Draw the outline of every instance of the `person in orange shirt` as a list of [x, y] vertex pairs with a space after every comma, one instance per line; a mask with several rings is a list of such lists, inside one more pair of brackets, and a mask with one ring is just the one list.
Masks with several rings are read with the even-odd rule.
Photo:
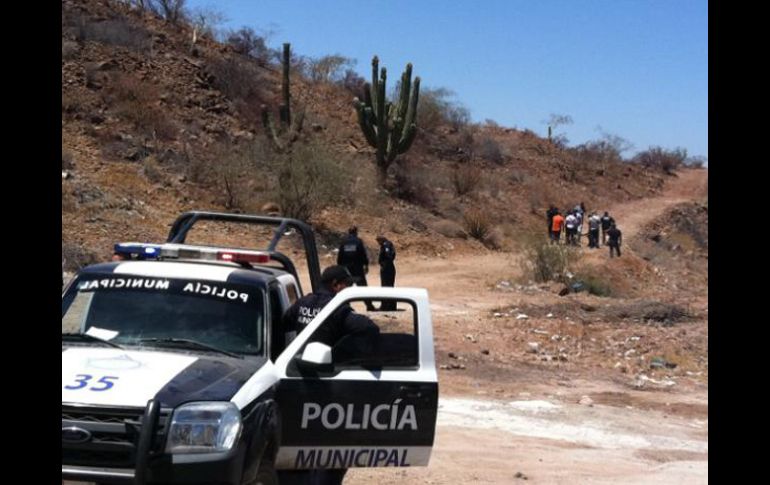
[[560, 236], [563, 225], [565, 220], [563, 216], [557, 211], [553, 218], [551, 229], [551, 240], [552, 244], [558, 244], [560, 240]]

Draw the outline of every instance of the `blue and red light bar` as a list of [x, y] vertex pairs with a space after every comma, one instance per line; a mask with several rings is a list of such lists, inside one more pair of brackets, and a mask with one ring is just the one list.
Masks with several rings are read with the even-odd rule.
[[135, 243], [119, 243], [114, 246], [114, 254], [121, 259], [151, 260], [168, 259], [184, 259], [241, 263], [267, 264], [271, 259], [270, 252], [204, 247], [169, 243], [162, 244]]
[[114, 245], [114, 254], [125, 259], [138, 259], [142, 260], [153, 259], [159, 259], [161, 251], [161, 246], [156, 244], [135, 243], [130, 242], [128, 243], [119, 243]]

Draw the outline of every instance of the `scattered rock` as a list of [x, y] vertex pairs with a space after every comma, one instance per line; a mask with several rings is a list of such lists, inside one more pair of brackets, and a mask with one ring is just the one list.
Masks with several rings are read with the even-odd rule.
[[591, 407], [593, 407], [594, 402], [593, 401], [589, 396], [585, 395], [579, 400], [579, 404]]
[[487, 349], [482, 349], [481, 352], [483, 355], [489, 355], [490, 353], [491, 352]]
[[473, 343], [477, 343], [477, 342], [476, 338], [472, 335], [470, 334], [466, 334], [465, 338]]
[[514, 478], [526, 480], [528, 480], [528, 477], [524, 474], [521, 472], [517, 472], [514, 476]]
[[528, 319], [529, 318], [528, 315], [521, 313], [517, 315], [516, 318], [518, 320]]
[[582, 310], [586, 311], [587, 312], [593, 312], [597, 310], [597, 307], [593, 305], [585, 303], [582, 303], [580, 306]]
[[659, 380], [653, 379], [644, 374], [640, 374], [632, 383], [632, 386], [638, 389], [641, 389], [649, 387], [655, 388], [662, 389], [670, 388], [676, 384], [676, 382], [672, 380], [668, 379]]
[[70, 172], [62, 170], [62, 178], [63, 180], [71, 178], [71, 176]]
[[564, 296], [570, 293], [569, 287], [566, 284], [562, 283], [552, 283], [549, 287], [550, 291], [559, 295], [560, 296]]
[[539, 350], [539, 343], [535, 342], [529, 342], [528, 345], [528, 352], [531, 353], [537, 353]]
[[553, 313], [549, 313], [545, 316], [548, 318], [554, 318], [554, 317]]
[[453, 359], [457, 359], [459, 357], [453, 352], [449, 352], [448, 357]]
[[677, 367], [677, 363], [672, 363], [661, 357], [653, 357], [650, 363], [650, 368], [666, 368], [673, 369]]

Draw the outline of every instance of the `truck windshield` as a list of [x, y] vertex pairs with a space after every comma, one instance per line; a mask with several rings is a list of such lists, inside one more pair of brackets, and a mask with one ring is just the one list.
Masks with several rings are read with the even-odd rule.
[[83, 333], [120, 345], [153, 345], [152, 340], [187, 339], [218, 349], [239, 354], [258, 355], [263, 352], [264, 291], [260, 288], [242, 284], [197, 280], [149, 277], [119, 274], [87, 274], [80, 277], [70, 286], [62, 301], [62, 334]]

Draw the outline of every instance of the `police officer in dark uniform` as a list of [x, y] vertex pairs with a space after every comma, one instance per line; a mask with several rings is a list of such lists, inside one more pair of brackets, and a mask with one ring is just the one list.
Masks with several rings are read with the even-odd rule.
[[[327, 268], [321, 275], [322, 288], [316, 292], [305, 295], [288, 308], [283, 318], [284, 327], [289, 336], [289, 340], [302, 331], [329, 302], [340, 291], [353, 283], [353, 279], [349, 271], [343, 266], [336, 265]], [[356, 313], [350, 305], [346, 304], [336, 309], [322, 326], [314, 334], [313, 341], [320, 342], [333, 347], [345, 337], [350, 341], [352, 336], [364, 348], [352, 349], [350, 344], [345, 345], [346, 351], [356, 350], [363, 353], [367, 353], [371, 351], [379, 334], [379, 329], [373, 321], [364, 315]], [[337, 354], [339, 349], [335, 348], [333, 352], [333, 357], [344, 357]]]
[[[379, 256], [378, 260], [380, 267], [381, 286], [386, 287], [393, 287], [395, 281], [396, 271], [394, 263], [396, 252], [393, 243], [380, 234], [376, 239], [380, 246]], [[382, 302], [380, 310], [387, 311], [396, 311], [396, 305], [394, 301]]]
[[608, 231], [610, 230], [611, 226], [615, 224], [615, 220], [609, 215], [606, 210], [601, 218], [602, 242], [602, 244], [606, 244], [607, 240]]
[[[337, 260], [337, 264], [345, 266], [353, 277], [354, 283], [359, 286], [368, 286], [365, 274], [368, 272], [369, 259], [363, 241], [358, 236], [358, 231], [355, 225], [348, 230], [348, 235], [343, 241], [339, 249]], [[371, 301], [365, 301], [367, 310], [372, 311], [375, 309]]]
[[[368, 355], [374, 351], [380, 332], [379, 327], [369, 318], [355, 312], [348, 303], [337, 308], [316, 331], [311, 338], [311, 341], [323, 343], [332, 347], [332, 357], [334, 362], [340, 362], [355, 356]], [[284, 327], [289, 335], [289, 340], [302, 331], [333, 298], [340, 291], [353, 283], [353, 279], [349, 271], [343, 266], [337, 265], [326, 268], [321, 275], [322, 288], [299, 299], [287, 310], [283, 317]], [[279, 483], [291, 485], [340, 485], [348, 469], [323, 470], [279, 471]]]

